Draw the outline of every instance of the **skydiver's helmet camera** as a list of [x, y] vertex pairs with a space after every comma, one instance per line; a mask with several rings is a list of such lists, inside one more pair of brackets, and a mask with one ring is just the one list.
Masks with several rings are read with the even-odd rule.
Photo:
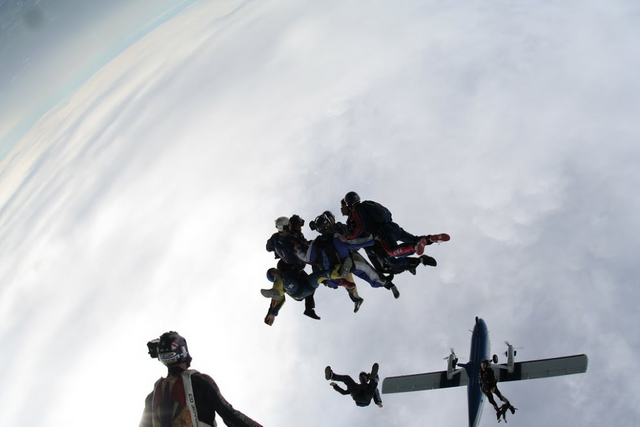
[[275, 268], [271, 268], [267, 271], [266, 275], [267, 279], [268, 280], [273, 283], [276, 279], [276, 275], [278, 272], [279, 271]]
[[175, 331], [171, 331], [163, 334], [159, 339], [153, 340], [147, 343], [149, 349], [149, 353], [152, 358], [157, 358], [167, 367], [180, 364], [190, 365], [192, 359], [189, 353], [186, 340]]
[[288, 217], [280, 217], [275, 220], [275, 225], [277, 230], [280, 231], [287, 231], [289, 230], [290, 222]]
[[356, 192], [352, 191], [346, 194], [343, 200], [345, 205], [348, 207], [350, 207], [358, 203], [361, 201], [360, 197]]
[[157, 339], [152, 340], [147, 343], [148, 350], [148, 354], [149, 354], [151, 358], [158, 358], [158, 350], [159, 338], [155, 338]]
[[294, 229], [299, 230], [304, 226], [305, 222], [299, 215], [295, 214], [289, 218], [289, 224], [291, 229]]

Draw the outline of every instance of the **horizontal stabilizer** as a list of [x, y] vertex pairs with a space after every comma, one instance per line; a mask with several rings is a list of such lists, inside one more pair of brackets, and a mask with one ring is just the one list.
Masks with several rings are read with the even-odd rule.
[[446, 371], [409, 375], [392, 377], [388, 377], [383, 380], [382, 387], [382, 393], [384, 394], [405, 392], [427, 390], [463, 386], [467, 385], [468, 379], [465, 369], [461, 369], [455, 374], [451, 380], [448, 380]]
[[504, 365], [493, 366], [494, 371], [499, 382], [534, 379], [582, 373], [586, 372], [588, 364], [588, 359], [586, 354], [547, 359], [519, 362], [515, 363], [513, 372], [509, 373]]

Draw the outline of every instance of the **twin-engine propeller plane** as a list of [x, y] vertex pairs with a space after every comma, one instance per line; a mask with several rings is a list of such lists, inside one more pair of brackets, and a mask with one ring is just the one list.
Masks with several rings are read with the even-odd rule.
[[[469, 362], [458, 364], [458, 359], [453, 350], [447, 359], [447, 370], [443, 371], [402, 376], [388, 377], [383, 380], [382, 389], [382, 394], [396, 393], [462, 386], [467, 385], [469, 427], [478, 427], [481, 418], [484, 395], [481, 390], [479, 376], [481, 361], [490, 360], [490, 343], [488, 329], [483, 319], [476, 317], [472, 338]], [[511, 344], [507, 344], [507, 364], [497, 364], [498, 360], [496, 354], [491, 358], [494, 364], [491, 366], [499, 382], [533, 379], [582, 373], [587, 371], [588, 359], [586, 354], [547, 359], [519, 362], [513, 362], [516, 352]]]

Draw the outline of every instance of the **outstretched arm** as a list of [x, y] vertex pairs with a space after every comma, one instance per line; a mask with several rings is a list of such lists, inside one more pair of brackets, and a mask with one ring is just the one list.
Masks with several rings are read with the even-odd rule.
[[[205, 400], [204, 405], [198, 401], [196, 396], [196, 401], [199, 418], [203, 421], [213, 423], [213, 419], [215, 415], [211, 411], [218, 413], [226, 425], [232, 427], [262, 427], [261, 425], [233, 407], [221, 394], [217, 385], [213, 379], [207, 375], [201, 374], [195, 374], [191, 377], [195, 394], [197, 389], [204, 392]], [[211, 415], [211, 420], [203, 419], [204, 416], [208, 416], [209, 412]]]
[[343, 395], [347, 395], [350, 394], [348, 390], [342, 389], [337, 383], [333, 382], [330, 383], [330, 384], [334, 389], [335, 390]]

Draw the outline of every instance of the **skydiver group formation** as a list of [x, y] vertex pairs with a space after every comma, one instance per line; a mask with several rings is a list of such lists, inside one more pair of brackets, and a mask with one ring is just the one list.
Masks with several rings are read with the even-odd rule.
[[[400, 293], [393, 281], [395, 275], [407, 271], [416, 274], [416, 267], [420, 265], [437, 266], [436, 259], [423, 254], [425, 246], [451, 239], [448, 234], [414, 235], [406, 231], [393, 221], [391, 212], [380, 203], [360, 199], [358, 193], [351, 191], [341, 201], [341, 213], [348, 218], [345, 224], [337, 221], [332, 212], [325, 211], [309, 223], [310, 229], [320, 233], [313, 241], [307, 240], [301, 231], [305, 221], [297, 215], [276, 218], [275, 223], [277, 231], [267, 240], [266, 251], [273, 252], [278, 260], [277, 267], [267, 270], [267, 279], [274, 284], [271, 289], [261, 289], [262, 296], [272, 299], [264, 322], [271, 326], [285, 301], [285, 294], [298, 301], [305, 301], [304, 315], [320, 320], [315, 311], [314, 293], [320, 284], [333, 288], [344, 287], [354, 304], [354, 312], [358, 312], [364, 300], [359, 295], [353, 275], [369, 283], [372, 288], [385, 288], [391, 291], [395, 298], [399, 298]], [[364, 249], [369, 261], [359, 254], [358, 249]], [[311, 274], [304, 270], [307, 265], [311, 265]]]

